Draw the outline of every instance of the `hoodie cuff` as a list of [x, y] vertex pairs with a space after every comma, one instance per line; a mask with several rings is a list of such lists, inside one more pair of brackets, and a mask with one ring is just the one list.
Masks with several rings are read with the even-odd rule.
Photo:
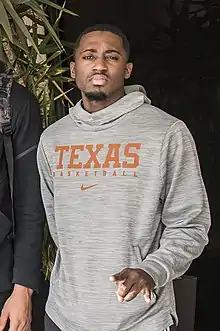
[[169, 272], [159, 263], [155, 261], [149, 260], [145, 260], [140, 264], [140, 268], [150, 275], [152, 279], [153, 279], [155, 284], [155, 288], [162, 287], [166, 285], [168, 283], [169, 279]]
[[30, 270], [29, 273], [21, 272], [17, 270], [14, 270], [14, 273], [12, 283], [24, 286], [24, 287], [32, 289], [33, 291], [39, 293], [39, 287], [40, 277], [40, 273], [31, 274]]

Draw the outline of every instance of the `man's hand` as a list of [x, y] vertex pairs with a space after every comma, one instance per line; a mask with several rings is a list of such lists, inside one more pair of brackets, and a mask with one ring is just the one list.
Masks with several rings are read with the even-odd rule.
[[29, 331], [31, 322], [31, 306], [32, 308], [31, 302], [32, 290], [24, 287], [20, 285], [15, 285], [13, 291], [11, 295], [5, 303], [1, 313], [0, 320], [0, 331], [3, 331], [6, 325], [8, 320], [10, 321], [10, 327], [9, 331]]
[[127, 268], [116, 274], [110, 277], [110, 281], [111, 281], [116, 283], [118, 288], [116, 292], [117, 297], [120, 302], [126, 301], [130, 301], [136, 297], [141, 292], [144, 296], [146, 303], [150, 303], [151, 299], [151, 293], [154, 288], [155, 284], [153, 280], [144, 270], [140, 269], [135, 269]]

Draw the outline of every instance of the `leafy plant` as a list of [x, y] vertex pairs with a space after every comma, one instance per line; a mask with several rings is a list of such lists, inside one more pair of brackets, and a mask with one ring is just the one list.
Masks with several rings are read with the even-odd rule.
[[[64, 92], [63, 85], [66, 82], [72, 83], [72, 79], [64, 75], [69, 69], [62, 64], [67, 60], [64, 47], [73, 47], [70, 43], [66, 44], [59, 39], [59, 22], [64, 12], [73, 15], [77, 15], [65, 8], [65, 2], [62, 7], [48, 0], [1, 0], [0, 5], [0, 58], [6, 65], [16, 80], [31, 90], [36, 96], [41, 106], [44, 126], [46, 127], [57, 119], [55, 103], [59, 98], [62, 103], [65, 99], [69, 104], [73, 104], [67, 96], [67, 92]], [[53, 25], [49, 21], [47, 13], [46, 13], [48, 6], [55, 8], [60, 12]]]
[[[68, 59], [66, 55], [65, 48], [73, 47], [72, 43], [62, 42], [59, 37], [59, 23], [63, 13], [67, 13], [71, 15], [77, 15], [65, 8], [65, 1], [62, 7], [51, 1], [47, 0], [0, 0], [0, 59], [6, 64], [9, 73], [11, 73], [18, 82], [25, 86], [33, 92], [37, 98], [40, 104], [43, 123], [43, 126], [46, 127], [65, 114], [65, 109], [64, 100], [68, 104], [72, 105], [72, 101], [67, 96], [68, 91], [64, 91], [63, 85], [67, 82], [72, 84], [71, 89], [75, 88], [71, 78], [66, 75], [68, 69], [64, 64]], [[49, 279], [55, 256], [56, 248], [50, 235], [46, 224], [43, 248], [43, 270], [47, 279]], [[57, 15], [55, 22], [51, 23], [47, 12], [52, 9], [56, 9]], [[59, 100], [59, 113], [57, 110], [56, 104]]]

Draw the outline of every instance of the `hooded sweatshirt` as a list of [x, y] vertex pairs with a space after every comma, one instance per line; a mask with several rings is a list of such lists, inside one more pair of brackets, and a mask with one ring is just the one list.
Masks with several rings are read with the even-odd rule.
[[[192, 136], [183, 122], [152, 106], [142, 87], [138, 86], [125, 87], [125, 96], [106, 108], [91, 114], [84, 110], [81, 101], [70, 109], [69, 114], [46, 129], [42, 135], [38, 151], [38, 163], [41, 179], [42, 194], [50, 230], [57, 247], [56, 258], [51, 277], [50, 291], [46, 307], [47, 314], [62, 331], [161, 331], [170, 326], [176, 318], [175, 304], [172, 280], [184, 274], [189, 267], [192, 260], [200, 255], [208, 241], [207, 235], [210, 224], [210, 216], [208, 202], [201, 174], [195, 145]], [[108, 280], [110, 276], [123, 270], [125, 268], [140, 268], [146, 271], [155, 281], [155, 295], [150, 304], [146, 304], [141, 294], [128, 303], [119, 303], [115, 294], [116, 285]]]

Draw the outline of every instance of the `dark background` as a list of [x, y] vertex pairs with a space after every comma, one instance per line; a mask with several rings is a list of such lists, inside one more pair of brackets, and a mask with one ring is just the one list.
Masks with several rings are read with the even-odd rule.
[[[199, 155], [202, 171], [210, 202], [212, 218], [212, 225], [210, 233], [210, 241], [201, 257], [194, 261], [187, 274], [198, 276], [198, 286], [196, 316], [196, 331], [211, 330], [219, 330], [217, 305], [214, 303], [220, 294], [220, 287], [219, 283], [220, 275], [220, 205], [219, 200], [220, 172], [220, 132], [219, 128], [220, 114], [220, 1], [208, 0], [195, 1], [189, 0], [182, 1], [160, 0], [138, 0], [134, 1], [124, 0], [67, 0], [67, 8], [78, 14], [79, 18], [64, 14], [61, 23], [61, 38], [70, 42], [74, 42], [79, 34], [88, 26], [98, 23], [107, 23], [116, 25], [125, 32], [131, 44], [132, 57], [131, 58], [134, 63], [134, 71], [129, 83], [140, 84], [144, 86], [151, 100], [152, 104], [181, 119], [187, 124], [195, 139]], [[81, 96], [75, 89], [71, 96], [74, 102]], [[61, 5], [63, 1], [56, 1]]]

